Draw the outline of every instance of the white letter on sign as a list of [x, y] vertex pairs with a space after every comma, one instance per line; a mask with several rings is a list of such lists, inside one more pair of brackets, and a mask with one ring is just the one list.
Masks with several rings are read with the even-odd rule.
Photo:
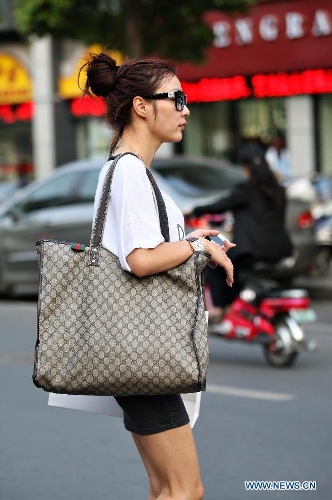
[[291, 13], [287, 13], [285, 17], [286, 19], [286, 34], [287, 38], [291, 39], [295, 39], [302, 38], [304, 35], [303, 22], [303, 15], [298, 13], [292, 12]]
[[317, 37], [330, 35], [332, 32], [331, 20], [330, 20], [328, 12], [320, 10], [317, 10], [315, 14], [314, 21], [312, 29], [312, 34]]
[[272, 15], [266, 15], [261, 18], [259, 25], [259, 32], [262, 38], [266, 41], [273, 41], [277, 39], [278, 35], [278, 20], [276, 16]]
[[251, 44], [253, 40], [252, 20], [249, 18], [245, 18], [247, 19], [239, 19], [235, 21], [236, 39], [236, 43], [239, 45]]
[[230, 26], [228, 22], [226, 21], [221, 21], [213, 24], [213, 31], [215, 35], [214, 45], [220, 48], [227, 47], [230, 45], [231, 41], [229, 34]]

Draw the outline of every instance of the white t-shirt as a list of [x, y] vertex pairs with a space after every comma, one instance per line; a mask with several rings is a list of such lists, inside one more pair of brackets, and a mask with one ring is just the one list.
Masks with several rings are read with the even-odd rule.
[[[111, 189], [111, 198], [106, 218], [102, 242], [102, 246], [117, 256], [123, 269], [131, 271], [126, 258], [135, 248], [154, 248], [165, 241], [161, 233], [157, 205], [153, 189], [146, 173], [146, 167], [140, 159], [132, 155], [127, 155], [118, 161], [113, 177]], [[169, 226], [170, 241], [178, 241], [184, 239], [184, 219], [181, 211], [170, 196], [166, 192], [161, 191], [166, 207]], [[94, 218], [98, 208], [106, 173], [112, 162], [112, 159], [105, 164], [100, 173], [96, 193], [94, 207]]]

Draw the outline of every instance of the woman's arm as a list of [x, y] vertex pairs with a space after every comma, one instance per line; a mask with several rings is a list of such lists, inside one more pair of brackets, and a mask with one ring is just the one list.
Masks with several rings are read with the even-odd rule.
[[182, 241], [162, 243], [155, 248], [147, 249], [138, 248], [132, 251], [127, 257], [127, 261], [133, 273], [138, 277], [142, 277], [158, 273], [169, 270], [179, 265], [187, 260], [193, 253], [188, 241], [182, 239]]
[[[127, 261], [133, 273], [138, 277], [142, 277], [166, 271], [176, 267], [187, 260], [193, 253], [192, 249], [188, 241], [184, 240], [175, 242], [166, 242], [162, 243], [155, 248], [149, 249], [137, 248], [130, 253], [127, 257]], [[201, 235], [200, 238], [204, 246], [206, 253], [211, 254], [211, 264], [214, 265], [218, 264], [225, 269], [227, 276], [227, 283], [232, 287], [233, 279], [233, 267], [230, 260], [221, 246], [211, 241], [206, 240], [203, 236], [215, 236], [219, 232], [215, 230], [200, 230]]]

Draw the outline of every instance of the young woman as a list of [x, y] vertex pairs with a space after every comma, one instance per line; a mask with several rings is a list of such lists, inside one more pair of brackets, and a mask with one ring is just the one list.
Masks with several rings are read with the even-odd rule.
[[[182, 213], [169, 196], [162, 192], [166, 207], [170, 231], [170, 242], [165, 242], [161, 232], [153, 192], [145, 171], [150, 165], [155, 153], [163, 142], [177, 142], [181, 140], [189, 112], [186, 103], [186, 99], [172, 65], [159, 59], [126, 60], [120, 67], [106, 54], [93, 55], [85, 66], [87, 77], [84, 92], [104, 97], [107, 107], [106, 120], [115, 133], [111, 146], [111, 157], [101, 170], [94, 207], [98, 206], [105, 174], [115, 156], [127, 152], [135, 153], [121, 158], [116, 167], [112, 183], [111, 201], [105, 224], [103, 246], [118, 256], [121, 266], [138, 277], [142, 277], [174, 268], [185, 261], [195, 252], [203, 249], [211, 255], [211, 266], [218, 264], [225, 268], [228, 286], [233, 284], [233, 266], [226, 253], [231, 244], [222, 248], [203, 237], [216, 235], [218, 231], [200, 230], [190, 233], [191, 241], [184, 239], [184, 222]], [[150, 500], [200, 500], [203, 496], [203, 490], [194, 440], [189, 424], [189, 419], [179, 394], [160, 396], [133, 396], [116, 398], [123, 410], [125, 428], [131, 432], [148, 474], [150, 482]]]

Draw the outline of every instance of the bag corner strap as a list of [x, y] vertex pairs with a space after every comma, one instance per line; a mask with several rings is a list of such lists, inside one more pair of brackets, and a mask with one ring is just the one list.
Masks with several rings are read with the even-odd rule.
[[[106, 217], [107, 209], [108, 208], [111, 194], [111, 186], [116, 165], [121, 158], [128, 154], [138, 158], [138, 156], [130, 152], [126, 152], [116, 157], [107, 172], [103, 186], [101, 199], [97, 211], [93, 225], [90, 243], [89, 262], [89, 266], [99, 266], [99, 255]], [[154, 191], [156, 198], [161, 232], [166, 242], [170, 242], [169, 231], [169, 227], [166, 207], [160, 190], [151, 172], [146, 167], [146, 173]]]

